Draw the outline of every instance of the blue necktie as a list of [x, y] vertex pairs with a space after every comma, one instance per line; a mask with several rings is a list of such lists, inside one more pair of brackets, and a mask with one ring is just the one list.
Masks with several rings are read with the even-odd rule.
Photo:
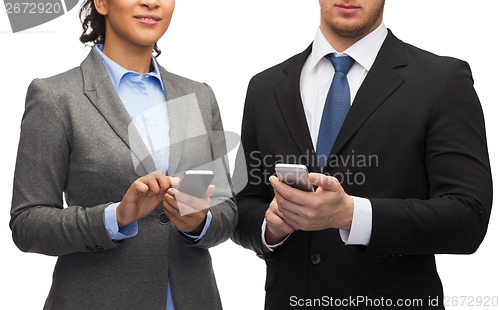
[[347, 74], [354, 63], [354, 59], [348, 56], [335, 57], [333, 53], [325, 56], [332, 62], [335, 72], [327, 97], [323, 111], [318, 137], [316, 150], [319, 166], [322, 172], [326, 165], [329, 155], [346, 116], [350, 108], [350, 91], [347, 78]]

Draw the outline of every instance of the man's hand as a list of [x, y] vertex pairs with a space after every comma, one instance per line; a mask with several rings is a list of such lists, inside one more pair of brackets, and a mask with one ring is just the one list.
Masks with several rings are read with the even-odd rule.
[[134, 181], [127, 191], [121, 202], [116, 209], [116, 214], [119, 227], [125, 226], [146, 216], [152, 212], [158, 204], [162, 201], [167, 189], [171, 187], [170, 178], [160, 171], [155, 171]]
[[350, 230], [351, 226], [354, 209], [354, 203], [352, 198], [344, 192], [343, 188], [336, 178], [316, 173], [310, 173], [309, 178], [312, 184], [318, 187], [315, 192], [305, 192], [291, 187], [281, 182], [274, 176], [270, 176], [270, 182], [274, 189], [278, 208], [284, 219], [288, 224], [296, 229], [307, 231], [314, 231], [332, 228], [336, 228]]
[[283, 219], [283, 216], [279, 210], [277, 205], [276, 198], [274, 198], [265, 214], [266, 223], [266, 227], [264, 236], [267, 244], [270, 245], [274, 245], [284, 240], [287, 236], [296, 230]]
[[166, 215], [179, 231], [186, 233], [190, 233], [194, 235], [199, 235], [203, 228], [210, 205], [210, 197], [215, 191], [215, 185], [210, 185], [202, 198], [195, 197], [181, 192], [174, 187], [177, 187], [179, 182], [179, 178], [172, 178], [171, 181], [173, 187], [169, 189], [163, 202], [163, 209]]

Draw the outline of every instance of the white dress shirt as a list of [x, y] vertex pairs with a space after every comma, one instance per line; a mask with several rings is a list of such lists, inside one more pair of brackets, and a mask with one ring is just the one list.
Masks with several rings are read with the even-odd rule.
[[[302, 69], [300, 81], [300, 92], [312, 142], [316, 149], [317, 140], [324, 106], [334, 73], [334, 68], [330, 60], [324, 57], [332, 52], [336, 57], [348, 55], [352, 57], [355, 61], [347, 76], [349, 84], [352, 104], [361, 85], [371, 68], [382, 45], [388, 33], [387, 27], [382, 23], [379, 27], [358, 41], [342, 53], [338, 52], [330, 45], [319, 28], [314, 40], [311, 53], [308, 57]], [[353, 196], [354, 202], [354, 211], [351, 230], [340, 230], [341, 237], [346, 245], [368, 245], [371, 237], [372, 219], [372, 206], [368, 199]], [[268, 250], [272, 251], [284, 242], [274, 245], [268, 245], [265, 241], [264, 235], [266, 224], [265, 219], [262, 228], [262, 242]]]

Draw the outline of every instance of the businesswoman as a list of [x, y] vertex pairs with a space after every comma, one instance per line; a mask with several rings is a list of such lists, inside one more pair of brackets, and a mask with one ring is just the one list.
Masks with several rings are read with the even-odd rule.
[[[80, 11], [84, 30], [80, 40], [95, 46], [80, 66], [53, 77], [34, 80], [29, 87], [22, 124], [14, 180], [10, 226], [15, 244], [23, 251], [58, 256], [51, 288], [44, 309], [189, 309], [220, 309], [221, 305], [208, 249], [224, 241], [232, 234], [237, 218], [225, 156], [225, 144], [220, 116], [216, 100], [210, 87], [170, 73], [160, 66], [153, 55], [159, 53], [157, 42], [168, 28], [174, 9], [174, 0], [87, 0]], [[209, 169], [215, 171], [215, 178], [203, 197], [197, 199], [175, 189], [179, 180], [170, 176], [181, 176], [187, 169]], [[192, 210], [182, 217], [180, 208]], [[63, 207], [63, 195], [67, 206]]]

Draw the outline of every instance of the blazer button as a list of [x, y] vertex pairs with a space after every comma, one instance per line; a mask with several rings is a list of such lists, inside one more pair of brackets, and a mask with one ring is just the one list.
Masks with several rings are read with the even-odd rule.
[[163, 225], [164, 225], [168, 224], [170, 220], [169, 219], [164, 212], [163, 212], [159, 214], [158, 219], [159, 223]]
[[99, 251], [103, 251], [104, 249], [102, 246], [98, 245], [94, 248]]
[[89, 245], [85, 247], [88, 249], [86, 250], [93, 251], [95, 250], [94, 247], [93, 247]]
[[319, 254], [315, 254], [311, 256], [311, 263], [314, 265], [319, 265], [321, 262], [321, 255]]

